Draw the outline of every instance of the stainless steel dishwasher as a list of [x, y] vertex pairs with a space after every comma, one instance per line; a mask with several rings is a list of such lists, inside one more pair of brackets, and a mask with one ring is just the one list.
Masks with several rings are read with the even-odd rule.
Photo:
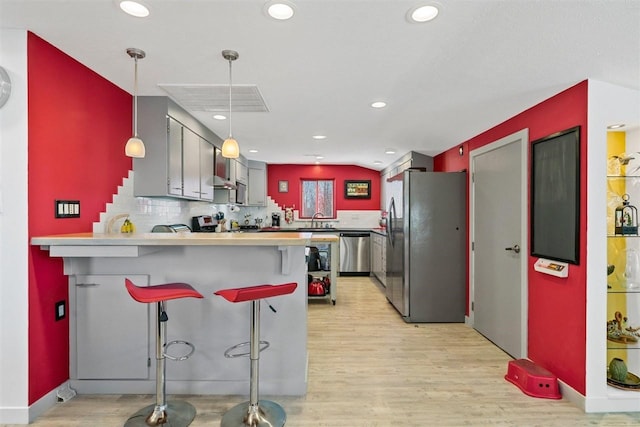
[[367, 276], [370, 274], [370, 236], [368, 232], [342, 232], [340, 235], [340, 275]]

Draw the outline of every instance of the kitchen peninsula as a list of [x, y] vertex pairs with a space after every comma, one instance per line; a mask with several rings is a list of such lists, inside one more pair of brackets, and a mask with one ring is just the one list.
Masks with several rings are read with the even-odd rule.
[[[167, 361], [167, 392], [171, 394], [246, 394], [248, 390], [248, 358], [226, 359], [223, 354], [228, 347], [249, 340], [250, 303], [230, 304], [212, 294], [218, 289], [297, 281], [298, 287], [293, 294], [268, 300], [277, 312], [263, 308], [261, 312], [261, 339], [270, 342], [270, 348], [261, 354], [260, 388], [262, 393], [274, 395], [304, 395], [306, 391], [307, 345], [307, 298], [305, 248], [310, 243], [311, 233], [156, 233], [112, 234], [80, 233], [75, 234], [34, 237], [30, 243], [49, 251], [50, 257], [63, 257], [65, 275], [69, 276], [70, 386], [81, 393], [153, 393], [155, 388], [155, 307], [135, 302], [128, 294], [124, 285], [125, 276], [140, 286], [172, 282], [187, 282], [204, 295], [204, 300], [187, 299], [168, 301], [167, 340], [187, 340], [195, 345], [196, 351], [190, 359], [180, 362]], [[177, 356], [187, 351], [179, 344], [168, 351]]]

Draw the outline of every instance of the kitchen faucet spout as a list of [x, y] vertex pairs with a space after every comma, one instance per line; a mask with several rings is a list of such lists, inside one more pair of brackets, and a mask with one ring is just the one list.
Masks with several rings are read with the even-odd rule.
[[323, 213], [321, 212], [317, 212], [312, 216], [310, 228], [314, 228], [314, 224], [316, 219], [320, 216], [321, 217], [323, 217]]

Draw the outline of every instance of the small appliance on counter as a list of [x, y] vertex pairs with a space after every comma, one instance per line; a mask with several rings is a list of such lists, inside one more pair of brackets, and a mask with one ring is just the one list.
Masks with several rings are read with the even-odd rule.
[[218, 219], [214, 219], [211, 215], [200, 215], [192, 217], [192, 231], [197, 232], [215, 232], [216, 227], [218, 224]]
[[271, 226], [274, 227], [280, 227], [280, 213], [272, 213], [272, 222]]
[[161, 232], [168, 233], [191, 232], [191, 229], [185, 224], [174, 224], [170, 225], [155, 225], [150, 232], [155, 233]]

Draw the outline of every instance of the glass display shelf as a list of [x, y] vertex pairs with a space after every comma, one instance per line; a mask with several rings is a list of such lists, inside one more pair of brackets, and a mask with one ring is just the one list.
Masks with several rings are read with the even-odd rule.
[[640, 293], [640, 286], [627, 286], [626, 281], [607, 281], [607, 293]]

